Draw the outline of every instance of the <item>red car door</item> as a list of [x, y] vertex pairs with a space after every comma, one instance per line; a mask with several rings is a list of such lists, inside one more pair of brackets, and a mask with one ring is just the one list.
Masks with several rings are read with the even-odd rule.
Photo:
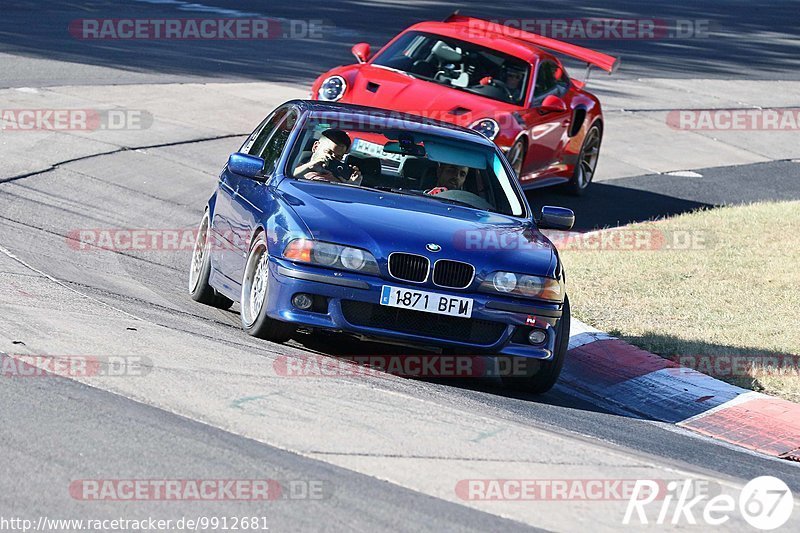
[[572, 115], [569, 102], [570, 94], [566, 84], [559, 82], [561, 67], [547, 58], [539, 63], [532, 96], [529, 107], [520, 114], [525, 122], [529, 145], [523, 168], [523, 182], [533, 179], [544, 178], [560, 172], [564, 167], [562, 156], [568, 140], [568, 132]]

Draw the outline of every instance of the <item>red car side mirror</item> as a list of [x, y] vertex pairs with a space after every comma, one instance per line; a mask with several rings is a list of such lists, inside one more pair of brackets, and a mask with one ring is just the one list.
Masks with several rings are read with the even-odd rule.
[[370, 44], [361, 42], [355, 45], [351, 49], [351, 51], [358, 61], [360, 63], [365, 63], [369, 59], [370, 53]]
[[543, 99], [541, 106], [539, 106], [542, 111], [549, 112], [563, 112], [567, 110], [567, 106], [563, 99], [557, 96], [553, 95], [549, 95]]

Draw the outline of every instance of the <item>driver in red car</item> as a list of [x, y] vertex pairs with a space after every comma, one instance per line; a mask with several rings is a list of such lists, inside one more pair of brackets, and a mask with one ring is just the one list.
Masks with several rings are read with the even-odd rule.
[[524, 76], [524, 72], [515, 67], [506, 67], [504, 80], [502, 80], [508, 89], [513, 99], [518, 99], [520, 95], [521, 87]]
[[426, 194], [435, 195], [448, 190], [462, 190], [469, 170], [469, 167], [445, 163], [440, 163], [437, 169], [437, 182], [436, 187], [425, 192]]
[[329, 129], [322, 132], [320, 137], [313, 145], [309, 161], [296, 167], [294, 172], [295, 176], [313, 180], [360, 185], [362, 180], [361, 172], [357, 167], [345, 164], [342, 160], [350, 147], [351, 141], [349, 136], [345, 131], [337, 129]]

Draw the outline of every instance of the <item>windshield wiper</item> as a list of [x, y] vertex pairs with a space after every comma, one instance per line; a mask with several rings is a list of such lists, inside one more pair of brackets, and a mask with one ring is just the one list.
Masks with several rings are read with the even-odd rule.
[[467, 202], [448, 198], [440, 198], [436, 195], [425, 194], [423, 191], [417, 191], [406, 189], [395, 188], [387, 186], [375, 186], [369, 188], [381, 191], [396, 193], [396, 194], [409, 195], [440, 201], [483, 211], [503, 214], [500, 210], [493, 208], [487, 208], [477, 207], [474, 205]]
[[476, 206], [467, 202], [448, 198], [437, 198], [437, 195], [425, 195], [442, 202], [452, 203], [453, 204], [468, 207], [474, 209], [478, 209], [485, 210]]
[[479, 207], [475, 205], [468, 202], [450, 198], [439, 198], [438, 195], [426, 195], [425, 196], [438, 200], [438, 201], [450, 203], [456, 205], [467, 207], [473, 209], [495, 213], [503, 213], [496, 208], [488, 207], [490, 208]]
[[375, 63], [373, 63], [373, 66], [376, 67], [381, 68], [408, 76], [413, 78], [420, 79], [420, 76], [418, 76], [412, 73], [399, 69]]
[[423, 193], [419, 193], [406, 189], [397, 188], [388, 186], [374, 186], [370, 187], [364, 187], [384, 192], [389, 192], [398, 194], [420, 196], [427, 196]]

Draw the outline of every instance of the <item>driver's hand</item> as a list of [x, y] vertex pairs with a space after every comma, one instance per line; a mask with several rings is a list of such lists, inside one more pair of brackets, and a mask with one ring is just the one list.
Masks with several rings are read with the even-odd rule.
[[330, 182], [335, 181], [339, 181], [334, 174], [326, 170], [322, 169], [322, 170], [316, 172], [312, 175], [306, 177], [306, 179], [317, 181], [325, 181]]
[[324, 167], [328, 164], [336, 159], [334, 154], [330, 151], [326, 151], [319, 156], [316, 161], [318, 163], [323, 167]]
[[351, 171], [349, 181], [357, 185], [360, 185], [362, 180], [362, 176], [361, 172], [359, 168], [351, 165], [349, 167]]
[[294, 173], [298, 175], [303, 175], [311, 171], [315, 171], [319, 169], [318, 165], [319, 163], [315, 161], [310, 161], [296, 167]]

